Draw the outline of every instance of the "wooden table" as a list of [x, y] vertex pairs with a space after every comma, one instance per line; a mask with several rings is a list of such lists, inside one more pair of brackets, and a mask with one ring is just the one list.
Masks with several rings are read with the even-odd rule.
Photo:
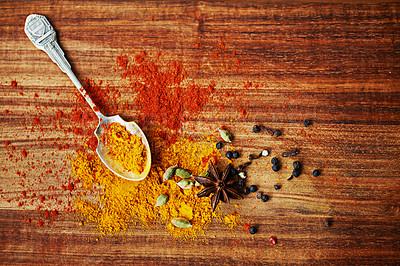
[[[350, 2], [278, 1], [271, 3], [260, 1], [232, 1], [228, 2], [194, 1], [32, 1], [0, 1], [0, 74], [1, 98], [0, 115], [1, 192], [0, 205], [0, 262], [4, 264], [24, 263], [61, 264], [135, 263], [140, 264], [275, 264], [281, 263], [396, 264], [400, 262], [399, 224], [400, 220], [400, 149], [400, 53], [399, 28], [400, 6], [399, 2], [362, 1]], [[225, 124], [231, 128], [236, 137], [235, 145], [245, 152], [259, 150], [267, 145], [276, 154], [293, 147], [301, 149], [297, 158], [304, 163], [303, 175], [289, 182], [285, 179], [291, 173], [288, 165], [274, 176], [268, 165], [260, 163], [249, 172], [249, 180], [273, 196], [268, 205], [262, 205], [252, 196], [239, 202], [242, 218], [259, 227], [259, 233], [251, 235], [238, 229], [231, 231], [216, 222], [209, 227], [207, 241], [184, 242], [171, 240], [161, 227], [143, 231], [140, 227], [118, 236], [100, 236], [92, 226], [79, 226], [79, 220], [67, 211], [61, 213], [49, 224], [41, 227], [27, 221], [43, 214], [30, 205], [18, 206], [22, 191], [30, 187], [38, 193], [50, 186], [58, 186], [72, 175], [65, 154], [74, 154], [74, 133], [63, 133], [54, 119], [56, 109], [70, 110], [75, 89], [70, 81], [45, 54], [34, 47], [23, 31], [25, 19], [31, 12], [45, 15], [56, 29], [59, 42], [79, 79], [83, 81], [86, 77], [123, 88], [113, 69], [116, 56], [129, 51], [161, 52], [166, 60], [181, 60], [191, 80], [199, 83], [216, 82], [215, 99], [226, 101], [224, 110], [210, 103], [205, 108], [200, 119], [184, 123], [182, 132], [195, 135]], [[278, 139], [256, 136], [250, 130], [255, 123], [282, 129], [283, 135]], [[62, 191], [55, 189], [50, 192], [68, 202]], [[272, 234], [279, 239], [274, 247], [267, 242]], [[310, 174], [315, 167], [321, 169], [321, 175], [316, 178]], [[281, 182], [282, 190], [274, 191], [272, 184]], [[97, 121], [88, 121], [89, 131], [94, 129]], [[312, 125], [306, 128], [301, 122], [310, 118]], [[42, 118], [40, 129], [34, 126], [37, 117]], [[123, 115], [134, 118], [136, 114], [125, 110]], [[330, 226], [324, 227], [323, 221], [330, 221]], [[73, 122], [64, 121], [65, 128]], [[18, 82], [12, 89], [11, 81]], [[40, 178], [44, 185], [37, 185]]]

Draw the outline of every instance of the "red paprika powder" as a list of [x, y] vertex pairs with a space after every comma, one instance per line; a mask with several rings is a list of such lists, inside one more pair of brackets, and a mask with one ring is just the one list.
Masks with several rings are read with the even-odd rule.
[[185, 121], [189, 120], [199, 113], [205, 105], [210, 96], [215, 90], [215, 85], [211, 82], [207, 85], [199, 85], [192, 82], [187, 82], [188, 76], [181, 63], [174, 61], [164, 63], [157, 56], [154, 60], [148, 56], [146, 52], [142, 52], [133, 56], [127, 55], [118, 56], [116, 62], [118, 71], [123, 79], [129, 80], [130, 84], [130, 89], [135, 96], [134, 102], [139, 111], [142, 122], [150, 121], [157, 122], [168, 129], [175, 130], [179, 129]]

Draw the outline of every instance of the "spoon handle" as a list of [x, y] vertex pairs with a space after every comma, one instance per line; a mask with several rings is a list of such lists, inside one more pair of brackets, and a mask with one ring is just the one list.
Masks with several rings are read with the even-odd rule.
[[89, 105], [99, 118], [100, 119], [104, 117], [98, 108], [92, 100], [79, 81], [73, 72], [70, 65], [56, 39], [56, 33], [54, 29], [45, 16], [34, 14], [32, 14], [27, 17], [25, 24], [25, 32], [28, 37], [37, 48], [46, 52], [52, 60], [52, 61], [56, 63], [61, 70], [68, 75], [71, 80], [85, 99]]

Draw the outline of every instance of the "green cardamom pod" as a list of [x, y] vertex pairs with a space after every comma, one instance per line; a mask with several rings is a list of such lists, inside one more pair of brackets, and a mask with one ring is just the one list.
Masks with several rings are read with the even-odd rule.
[[177, 227], [182, 228], [192, 227], [191, 223], [187, 219], [179, 217], [177, 218], [173, 218], [171, 221], [172, 224]]
[[163, 177], [163, 181], [166, 181], [170, 179], [175, 175], [175, 171], [177, 167], [177, 165], [173, 165], [175, 166], [171, 166], [164, 172]]
[[219, 128], [218, 129], [223, 140], [230, 143], [231, 141], [232, 143], [233, 137], [227, 130], [226, 130]]
[[208, 171], [205, 171], [201, 173], [200, 176], [206, 176], [206, 178], [209, 174]]
[[156, 207], [160, 206], [165, 205], [169, 198], [168, 195], [164, 194], [162, 194], [157, 198], [157, 202], [155, 206]]
[[182, 179], [182, 180], [176, 183], [180, 188], [185, 189], [192, 189], [195, 184], [195, 181], [190, 179]]
[[177, 168], [175, 172], [176, 175], [182, 178], [190, 178], [191, 176], [191, 174], [185, 169], [181, 168]]

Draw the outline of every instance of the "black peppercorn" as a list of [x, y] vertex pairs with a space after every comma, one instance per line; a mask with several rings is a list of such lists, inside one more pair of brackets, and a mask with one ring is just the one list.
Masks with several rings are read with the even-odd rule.
[[331, 221], [329, 220], [324, 220], [322, 224], [323, 224], [324, 227], [328, 227], [331, 226]]
[[293, 176], [297, 178], [298, 176], [299, 178], [300, 172], [300, 171], [296, 169], [294, 169], [292, 173]]
[[274, 157], [271, 159], [271, 163], [274, 165], [277, 165], [279, 161], [278, 160], [276, 157]]
[[306, 127], [310, 126], [311, 125], [311, 121], [307, 119], [303, 121], [303, 125]]
[[237, 169], [238, 171], [242, 171], [248, 166], [252, 163], [251, 162], [247, 162], [243, 164], [238, 166]]
[[245, 180], [243, 179], [239, 179], [238, 182], [238, 186], [240, 187], [244, 187], [245, 183]]
[[258, 155], [250, 154], [248, 157], [248, 158], [250, 161], [256, 159], [260, 158], [262, 156]]
[[301, 166], [300, 162], [299, 161], [295, 161], [294, 163], [293, 161], [293, 168], [297, 170], [299, 170]]
[[275, 136], [278, 137], [282, 135], [281, 131], [279, 130], [275, 130], [274, 133]]
[[250, 194], [250, 189], [247, 187], [246, 186], [243, 190], [243, 194], [246, 195]]
[[274, 186], [275, 190], [278, 190], [282, 187], [279, 185], [275, 184]]
[[225, 155], [228, 159], [232, 159], [233, 155], [233, 152], [231, 151], [227, 151]]
[[279, 171], [280, 169], [279, 165], [276, 164], [272, 166], [272, 170], [275, 172]]
[[235, 160], [236, 159], [239, 158], [240, 155], [238, 151], [233, 151], [232, 156]]
[[282, 157], [294, 156], [298, 154], [298, 149], [296, 148], [292, 151], [288, 152], [284, 152], [282, 153]]
[[256, 227], [252, 226], [252, 228], [251, 226], [249, 230], [250, 234], [254, 234], [258, 232], [256, 231], [258, 231]]
[[288, 177], [287, 180], [289, 180], [293, 179], [293, 175], [292, 175]]
[[231, 167], [229, 170], [229, 175], [231, 176], [235, 176], [237, 174], [237, 170], [235, 168]]
[[254, 133], [259, 133], [260, 131], [260, 127], [258, 125], [254, 125], [252, 129]]
[[259, 188], [255, 185], [251, 185], [249, 189], [250, 189], [251, 192], [256, 192], [258, 189]]
[[264, 193], [261, 197], [261, 199], [264, 203], [265, 202], [269, 200], [269, 196], [265, 194]]
[[216, 148], [219, 149], [221, 149], [223, 146], [223, 142], [217, 142], [216, 144]]
[[318, 177], [320, 175], [320, 171], [317, 169], [316, 168], [313, 172], [313, 176], [316, 177]]

